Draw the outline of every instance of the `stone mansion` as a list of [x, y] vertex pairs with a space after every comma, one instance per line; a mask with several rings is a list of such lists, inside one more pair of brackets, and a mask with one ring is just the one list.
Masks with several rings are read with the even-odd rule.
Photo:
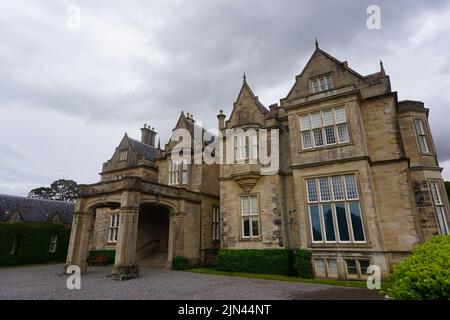
[[[429, 110], [419, 101], [398, 101], [396, 92], [391, 90], [390, 80], [381, 63], [379, 72], [363, 76], [315, 45], [316, 49], [285, 98], [267, 108], [258, 100], [245, 78], [229, 118], [221, 111], [218, 116], [218, 128], [223, 138], [230, 129], [254, 130], [277, 129], [279, 168], [271, 175], [261, 175], [261, 163], [249, 160], [256, 154], [257, 137], [246, 135], [221, 143], [219, 147], [234, 149], [236, 158], [223, 164], [198, 164], [192, 161], [175, 161], [171, 159], [173, 149], [179, 141], [172, 139], [162, 148], [156, 144], [155, 128], [144, 126], [139, 142], [125, 134], [110, 160], [104, 163], [100, 183], [83, 186], [76, 204], [66, 266], [77, 265], [86, 272], [88, 250], [116, 250], [112, 275], [125, 278], [139, 276], [139, 265], [164, 265], [170, 268], [173, 257], [180, 256], [187, 257], [192, 265], [206, 263], [219, 248], [237, 249], [302, 248], [312, 251], [313, 266], [316, 277], [348, 279], [364, 279], [368, 265], [379, 265], [384, 278], [390, 274], [393, 265], [405, 258], [415, 246], [436, 235], [449, 233], [449, 205], [428, 120]], [[182, 112], [174, 129], [205, 132], [204, 128], [199, 128], [191, 114]], [[209, 143], [202, 143], [201, 148], [207, 148]]]

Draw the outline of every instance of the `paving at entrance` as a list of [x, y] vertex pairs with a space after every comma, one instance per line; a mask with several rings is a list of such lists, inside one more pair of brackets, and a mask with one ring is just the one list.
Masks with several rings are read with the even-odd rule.
[[191, 299], [235, 300], [246, 299], [250, 300], [287, 299], [383, 299], [383, 297], [374, 292], [364, 289], [348, 288], [324, 285], [286, 282], [225, 276], [208, 275], [185, 272], [178, 272], [170, 271], [160, 268], [142, 268], [140, 278], [122, 282], [111, 280], [105, 277], [110, 271], [111, 267], [90, 267], [87, 274], [82, 276], [81, 290], [69, 290], [66, 286], [67, 276], [61, 275], [63, 265], [57, 264], [25, 267], [7, 268], [0, 268], [0, 299], [115, 299]]

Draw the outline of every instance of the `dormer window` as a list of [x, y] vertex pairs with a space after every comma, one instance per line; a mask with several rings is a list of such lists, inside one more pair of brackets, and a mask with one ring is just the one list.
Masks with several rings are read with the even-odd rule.
[[315, 78], [311, 80], [311, 87], [312, 93], [316, 93], [333, 89], [332, 79], [331, 78], [331, 73], [327, 75]]
[[119, 161], [126, 161], [128, 158], [128, 151], [120, 151], [119, 157]]

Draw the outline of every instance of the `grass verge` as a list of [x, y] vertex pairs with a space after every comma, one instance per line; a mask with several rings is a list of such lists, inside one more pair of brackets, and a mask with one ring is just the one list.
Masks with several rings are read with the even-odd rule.
[[[196, 268], [188, 270], [188, 272], [216, 275], [222, 275], [239, 277], [280, 281], [295, 282], [307, 283], [318, 284], [331, 285], [344, 287], [363, 288], [367, 288], [367, 285], [365, 281], [350, 281], [327, 279], [304, 279], [296, 277], [290, 276], [279, 275], [265, 274], [257, 274], [247, 273], [231, 272], [221, 271], [214, 268], [207, 268], [204, 267], [200, 268]], [[382, 282], [382, 286], [380, 294], [386, 292], [390, 282]]]

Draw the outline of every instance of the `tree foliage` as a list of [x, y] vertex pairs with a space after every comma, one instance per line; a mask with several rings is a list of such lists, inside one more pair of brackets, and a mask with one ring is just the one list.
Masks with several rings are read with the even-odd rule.
[[395, 299], [412, 300], [450, 300], [450, 235], [445, 236], [438, 236], [414, 249], [412, 254], [409, 258], [395, 266], [392, 276], [392, 285], [389, 289], [389, 295]]
[[52, 200], [64, 201], [69, 202], [73, 202], [76, 200], [78, 193], [78, 186], [76, 182], [72, 180], [59, 179], [55, 181], [48, 187], [41, 187], [31, 190], [28, 195], [29, 198], [34, 198]]

